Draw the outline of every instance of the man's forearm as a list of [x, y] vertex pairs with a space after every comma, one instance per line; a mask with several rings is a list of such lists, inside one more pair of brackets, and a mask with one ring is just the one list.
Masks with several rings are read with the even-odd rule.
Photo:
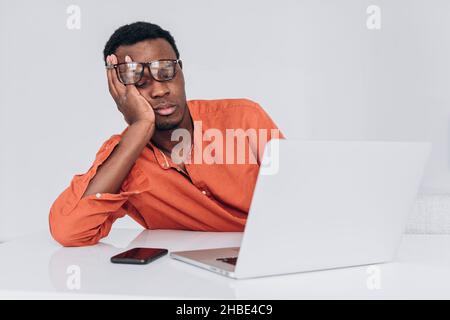
[[154, 123], [147, 121], [138, 121], [130, 126], [121, 139], [121, 140], [109, 157], [99, 168], [96, 174], [89, 184], [83, 196], [84, 197], [98, 193], [118, 193], [123, 182], [137, 159], [146, 145], [152, 137], [154, 130]]

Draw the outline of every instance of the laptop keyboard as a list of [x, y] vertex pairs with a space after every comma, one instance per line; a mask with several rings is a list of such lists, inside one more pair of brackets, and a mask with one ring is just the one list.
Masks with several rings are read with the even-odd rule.
[[223, 258], [218, 258], [215, 260], [230, 264], [235, 266], [237, 262], [237, 258], [239, 257], [227, 257]]

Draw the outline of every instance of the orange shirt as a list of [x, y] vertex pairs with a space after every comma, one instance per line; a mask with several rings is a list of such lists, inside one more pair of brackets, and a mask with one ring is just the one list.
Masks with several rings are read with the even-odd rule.
[[[231, 164], [224, 159], [222, 163], [206, 163], [199, 158], [213, 139], [198, 141], [208, 129], [220, 130], [226, 138], [226, 129], [267, 129], [267, 141], [274, 137], [272, 129], [277, 129], [276, 125], [258, 104], [246, 99], [225, 99], [223, 100], [188, 100], [188, 108], [194, 123], [194, 132], [201, 133], [193, 139], [194, 145], [190, 163], [185, 164], [187, 173], [183, 172], [173, 161], [150, 142], [144, 149], [127, 176], [118, 194], [100, 193], [81, 198], [90, 181], [95, 175], [98, 167], [106, 160], [120, 140], [122, 135], [114, 135], [102, 145], [91, 168], [84, 174], [74, 176], [68, 188], [59, 196], [51, 207], [49, 220], [51, 233], [55, 240], [65, 246], [79, 246], [96, 244], [101, 238], [107, 236], [115, 220], [127, 214], [146, 229], [176, 229], [206, 231], [243, 231], [250, 205], [260, 164], [261, 146], [250, 139], [245, 139], [245, 162]], [[199, 151], [200, 156], [194, 159], [194, 154]], [[249, 159], [252, 154], [256, 162]], [[236, 139], [236, 156], [238, 143]]]

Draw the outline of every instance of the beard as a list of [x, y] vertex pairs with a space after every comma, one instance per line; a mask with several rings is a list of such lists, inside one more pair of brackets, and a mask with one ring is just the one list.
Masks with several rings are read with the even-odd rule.
[[165, 131], [177, 129], [181, 121], [177, 122], [169, 121], [161, 121], [163, 122], [156, 121], [156, 129], [160, 131]]
[[157, 115], [155, 115], [155, 125], [157, 130], [161, 131], [165, 131], [177, 129], [180, 125], [183, 120], [184, 117], [187, 109], [187, 105], [181, 110], [176, 110], [175, 113], [168, 117], [161, 116]]

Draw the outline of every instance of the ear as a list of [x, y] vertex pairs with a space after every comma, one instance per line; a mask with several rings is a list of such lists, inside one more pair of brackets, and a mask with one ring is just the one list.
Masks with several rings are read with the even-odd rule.
[[183, 68], [181, 59], [179, 62], [179, 63], [181, 70]]

